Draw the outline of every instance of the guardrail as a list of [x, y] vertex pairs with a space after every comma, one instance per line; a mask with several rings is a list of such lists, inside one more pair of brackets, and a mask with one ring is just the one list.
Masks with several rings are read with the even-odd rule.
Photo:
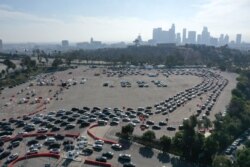
[[58, 159], [60, 158], [60, 155], [59, 154], [47, 153], [37, 153], [39, 154], [34, 154], [21, 157], [20, 157], [13, 161], [7, 166], [10, 167], [14, 167], [14, 163], [15, 165], [16, 163], [25, 159], [27, 159], [39, 157], [50, 157]]
[[118, 142], [111, 140], [106, 139], [98, 137], [94, 134], [91, 132], [91, 129], [100, 125], [97, 124], [94, 124], [90, 126], [87, 131], [87, 134], [91, 137], [96, 140], [103, 140], [105, 143], [110, 144], [118, 144]]
[[100, 162], [88, 159], [87, 158], [84, 162], [84, 164], [88, 164], [93, 165], [107, 167], [112, 167], [112, 165], [110, 163]]

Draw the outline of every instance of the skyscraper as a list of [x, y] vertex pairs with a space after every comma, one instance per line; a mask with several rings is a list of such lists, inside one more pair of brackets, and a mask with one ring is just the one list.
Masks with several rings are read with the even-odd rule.
[[201, 34], [198, 34], [197, 37], [197, 44], [201, 44]]
[[209, 45], [210, 41], [210, 33], [208, 32], [208, 28], [207, 27], [203, 27], [202, 33], [201, 36], [201, 44]]
[[161, 39], [162, 29], [163, 28], [154, 28], [153, 31], [153, 39], [155, 42], [156, 43]]
[[68, 47], [69, 45], [69, 41], [67, 40], [62, 40], [62, 47]]
[[169, 43], [175, 43], [176, 41], [175, 42], [176, 38], [175, 40], [176, 33], [175, 35], [175, 26], [173, 23], [172, 26], [169, 30], [169, 37], [168, 35], [169, 39], [169, 41], [168, 39]]
[[226, 33], [224, 40], [224, 45], [228, 44], [229, 42], [229, 37]]
[[3, 48], [3, 44], [1, 38], [0, 41], [0, 52]]
[[196, 42], [196, 31], [188, 31], [188, 40], [187, 40], [189, 44], [195, 44]]
[[236, 37], [236, 43], [237, 45], [241, 44], [241, 39], [242, 35], [241, 34], [237, 34]]
[[177, 33], [176, 38], [176, 43], [179, 44], [181, 43], [181, 34], [179, 33]]
[[185, 44], [186, 42], [186, 28], [183, 29], [182, 38], [182, 43]]
[[225, 42], [224, 39], [224, 34], [221, 34], [219, 38], [219, 41], [218, 42], [220, 46], [225, 44], [223, 43]]

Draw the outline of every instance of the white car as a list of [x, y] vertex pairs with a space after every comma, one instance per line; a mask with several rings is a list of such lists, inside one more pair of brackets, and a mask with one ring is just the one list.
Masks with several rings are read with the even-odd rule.
[[15, 153], [11, 155], [7, 158], [7, 162], [9, 162], [13, 161], [18, 158], [19, 154], [18, 156], [18, 153]]
[[113, 144], [110, 146], [114, 149], [121, 149], [123, 147], [119, 144]]
[[56, 142], [56, 139], [54, 137], [50, 137], [46, 139], [45, 142], [48, 143], [52, 143]]
[[76, 140], [81, 141], [87, 141], [89, 139], [85, 136], [83, 135], [77, 138], [79, 139]]
[[96, 150], [102, 150], [103, 145], [97, 144], [93, 144], [93, 149]]
[[74, 150], [67, 152], [67, 159], [69, 159], [74, 160], [79, 154], [79, 152], [75, 150]]
[[49, 130], [46, 128], [39, 128], [37, 131], [37, 133], [45, 133]]
[[129, 154], [119, 154], [119, 157], [118, 158], [122, 160], [125, 160], [130, 161], [131, 159], [131, 155]]
[[77, 143], [77, 146], [81, 149], [85, 148], [88, 144], [88, 142], [86, 141], [81, 141]]

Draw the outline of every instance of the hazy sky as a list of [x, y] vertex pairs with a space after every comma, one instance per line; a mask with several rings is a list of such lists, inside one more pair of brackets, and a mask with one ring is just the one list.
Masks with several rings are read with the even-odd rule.
[[5, 42], [59, 42], [63, 39], [67, 39], [71, 42], [88, 41], [92, 37], [97, 40], [101, 40], [106, 42], [123, 41], [132, 41], [138, 34], [142, 35], [143, 40], [147, 40], [152, 38], [152, 29], [156, 27], [163, 27], [163, 29], [169, 29], [174, 22], [178, 33], [181, 32], [184, 27], [188, 30], [195, 30], [200, 33], [203, 26], [207, 26], [212, 35], [216, 37], [223, 33], [229, 34], [231, 40], [235, 40], [236, 33], [242, 33], [244, 41], [250, 42], [250, 0], [0, 0], [0, 38]]

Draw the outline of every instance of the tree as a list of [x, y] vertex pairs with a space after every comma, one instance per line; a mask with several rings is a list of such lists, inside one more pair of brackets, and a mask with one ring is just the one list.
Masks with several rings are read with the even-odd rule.
[[163, 135], [160, 139], [160, 143], [162, 147], [162, 151], [165, 152], [166, 152], [170, 149], [171, 145], [171, 138], [167, 136]]
[[249, 167], [250, 165], [250, 148], [245, 148], [241, 150], [240, 149], [237, 153], [237, 157], [236, 155], [237, 162], [239, 166], [240, 167]]
[[69, 57], [66, 57], [65, 62], [69, 67], [71, 65], [71, 61], [74, 60], [72, 58], [68, 56]]
[[155, 133], [154, 131], [149, 130], [147, 131], [144, 133], [143, 132], [142, 139], [144, 139], [146, 141], [152, 141], [156, 138]]
[[250, 148], [250, 139], [249, 139], [243, 144], [248, 148]]
[[215, 158], [213, 160], [212, 166], [215, 167], [232, 167], [232, 163], [231, 162], [227, 157], [219, 155], [220, 156], [215, 156]]
[[134, 131], [134, 127], [132, 125], [128, 124], [128, 125], [122, 127], [122, 131], [121, 129], [122, 134], [127, 136], [127, 137], [132, 135], [133, 131]]
[[56, 69], [59, 65], [63, 64], [63, 63], [62, 59], [58, 58], [55, 58], [53, 62], [52, 63], [52, 67], [56, 67]]
[[3, 64], [7, 66], [6, 72], [7, 71], [8, 72], [10, 68], [15, 69], [16, 67], [16, 66], [13, 62], [8, 59], [5, 59], [3, 62]]

